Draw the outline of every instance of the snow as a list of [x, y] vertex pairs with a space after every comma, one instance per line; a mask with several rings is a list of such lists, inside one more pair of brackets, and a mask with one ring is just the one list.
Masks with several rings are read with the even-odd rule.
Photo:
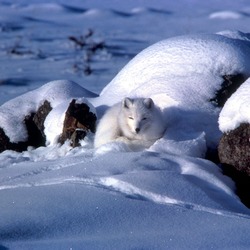
[[250, 113], [249, 109], [250, 105], [249, 99], [250, 81], [249, 79], [243, 83], [225, 104], [220, 114], [219, 119], [219, 126], [220, 130], [224, 133], [226, 133], [237, 128], [238, 127], [243, 123], [249, 123], [250, 121]]
[[[249, 1], [232, 2], [227, 0], [220, 3], [212, 0], [208, 3], [194, 0], [189, 4], [160, 1], [155, 10], [155, 1], [107, 1], [73, 1], [69, 4], [59, 0], [52, 3], [40, 0], [23, 0], [16, 4], [6, 2], [0, 4], [2, 45], [0, 45], [1, 63], [0, 69], [2, 82], [1, 89], [0, 124], [12, 141], [25, 140], [27, 136], [21, 122], [26, 114], [35, 110], [47, 99], [53, 107], [45, 122], [47, 141], [47, 147], [29, 148], [25, 152], [4, 151], [0, 155], [0, 249], [187, 249], [248, 249], [250, 243], [249, 230], [250, 213], [235, 194], [235, 185], [229, 177], [223, 175], [219, 166], [205, 158], [207, 147], [216, 147], [222, 132], [235, 128], [240, 122], [249, 121], [247, 92], [249, 79], [236, 91], [221, 110], [209, 102], [223, 82], [222, 75], [240, 74], [250, 75], [249, 50], [249, 16], [245, 15], [238, 19], [209, 18], [209, 14], [233, 9], [236, 13], [248, 12]], [[74, 98], [91, 106], [91, 110], [100, 118], [105, 110], [126, 96], [135, 97], [151, 97], [163, 112], [167, 127], [166, 134], [148, 149], [140, 152], [131, 152], [124, 144], [116, 142], [105, 145], [97, 149], [93, 148], [93, 134], [89, 134], [80, 147], [72, 149], [68, 142], [61, 146], [55, 142], [62, 129], [62, 122], [67, 105]], [[75, 48], [66, 38], [72, 35], [79, 36], [90, 27], [97, 31], [95, 39], [104, 38], [108, 46], [103, 51], [92, 58], [93, 75], [87, 76], [70, 70], [71, 65], [85, 54]], [[28, 52], [23, 55], [11, 55], [5, 52], [8, 46], [15, 44], [18, 36], [22, 37], [17, 49]], [[101, 93], [98, 98], [92, 92]], [[242, 31], [230, 31], [235, 28]]]
[[217, 12], [210, 14], [209, 18], [214, 19], [239, 19], [243, 17], [244, 17], [244, 15], [238, 12], [234, 11], [219, 11], [221, 12]]
[[[208, 100], [212, 98], [216, 90], [218, 90], [222, 82], [222, 75], [234, 75], [240, 73], [249, 77], [250, 68], [249, 49], [248, 44], [244, 43], [239, 39], [232, 39], [218, 34], [208, 35], [203, 34], [201, 35], [189, 35], [176, 37], [161, 41], [147, 48], [140, 53], [126, 65], [110, 83], [104, 89], [100, 95], [106, 99], [108, 97], [111, 104], [118, 101], [121, 97], [130, 96], [150, 96], [157, 101], [157, 94], [167, 93], [167, 97], [172, 99], [179, 106], [192, 109], [203, 106], [204, 100]], [[185, 99], [187, 91], [191, 95]]]

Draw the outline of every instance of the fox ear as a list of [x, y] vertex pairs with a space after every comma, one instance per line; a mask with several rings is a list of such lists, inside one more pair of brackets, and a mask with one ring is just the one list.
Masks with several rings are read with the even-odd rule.
[[130, 98], [124, 98], [123, 103], [122, 101], [123, 107], [128, 109], [132, 106], [133, 102]]
[[143, 99], [145, 100], [143, 101], [146, 107], [146, 108], [150, 109], [153, 108], [154, 104], [153, 100], [150, 98], [145, 98], [147, 99]]

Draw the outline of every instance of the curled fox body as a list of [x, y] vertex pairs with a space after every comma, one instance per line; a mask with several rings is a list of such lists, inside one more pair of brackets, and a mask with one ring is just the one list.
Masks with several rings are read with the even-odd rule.
[[123, 101], [115, 105], [108, 109], [99, 122], [97, 128], [94, 142], [94, 146], [98, 147], [104, 144], [114, 141], [121, 141], [126, 143], [129, 145], [140, 145], [146, 148], [152, 145], [157, 139], [161, 138], [165, 130], [165, 126], [161, 111], [155, 105], [151, 98], [139, 98], [133, 99], [129, 98], [125, 98]]

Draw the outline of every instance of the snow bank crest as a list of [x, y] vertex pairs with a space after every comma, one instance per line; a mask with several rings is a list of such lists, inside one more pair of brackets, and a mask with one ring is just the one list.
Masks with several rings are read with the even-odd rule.
[[240, 126], [241, 123], [250, 123], [250, 79], [247, 79], [238, 89], [228, 100], [225, 104], [220, 114], [219, 119], [219, 127], [221, 131], [225, 133], [235, 129]]

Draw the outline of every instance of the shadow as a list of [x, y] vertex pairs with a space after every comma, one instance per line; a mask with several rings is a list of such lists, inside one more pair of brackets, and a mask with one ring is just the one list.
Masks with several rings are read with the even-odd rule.
[[97, 113], [98, 119], [100, 119], [109, 107], [110, 106], [105, 105], [101, 105], [101, 106], [96, 107], [96, 111]]
[[23, 78], [11, 78], [7, 79], [0, 79], [0, 87], [1, 85], [14, 86], [28, 86], [31, 81], [32, 80], [30, 80]]
[[[176, 172], [180, 173], [181, 171], [180, 163], [179, 165], [176, 161], [166, 158], [159, 153], [157, 152], [144, 152], [139, 156], [134, 159], [135, 163], [141, 167], [141, 169], [149, 171], [157, 171], [162, 170], [172, 172]], [[155, 164], [156, 158], [158, 162], [158, 164]], [[145, 157], [142, 156], [146, 155], [145, 156]], [[161, 164], [159, 163], [160, 161], [161, 163]]]
[[0, 245], [0, 250], [7, 250], [10, 249], [2, 245]]
[[216, 92], [214, 97], [210, 99], [210, 102], [214, 104], [219, 107], [223, 107], [225, 103], [231, 96], [241, 85], [242, 83], [246, 81], [247, 77], [245, 75], [241, 74], [236, 74], [238, 75], [226, 75], [222, 76], [223, 80], [223, 83], [221, 84], [221, 88]]
[[63, 7], [65, 11], [72, 13], [81, 14], [89, 10], [87, 9], [86, 9], [78, 7], [71, 6], [64, 4], [60, 5]]
[[0, 245], [0, 250], [7, 250], [10, 249], [2, 245]]
[[250, 208], [250, 195], [248, 190], [250, 189], [250, 175], [249, 177], [246, 173], [238, 171], [232, 166], [227, 164], [221, 164], [221, 167], [224, 175], [226, 175], [231, 178], [234, 182], [236, 187], [236, 191], [235, 191], [238, 196], [243, 204], [247, 207]]
[[112, 13], [120, 17], [125, 17], [123, 18], [134, 16], [130, 13], [122, 12], [123, 11], [112, 10]]
[[[194, 109], [190, 110], [177, 107], [168, 107], [163, 110], [163, 115], [166, 119], [167, 129], [172, 127], [173, 128], [179, 129], [179, 133], [181, 138], [183, 138], [182, 134], [186, 134], [188, 140], [188, 134], [191, 134], [191, 140], [192, 136], [192, 132], [197, 133], [204, 131], [208, 137], [212, 134], [218, 133], [218, 141], [221, 134], [218, 125], [218, 114], [204, 110]], [[177, 140], [178, 134], [174, 133], [168, 134], [168, 139]]]
[[148, 10], [153, 13], [160, 14], [169, 15], [173, 14], [173, 12], [165, 10], [162, 10], [154, 8], [149, 8]]
[[24, 29], [24, 27], [18, 24], [12, 23], [3, 23], [3, 21], [0, 25], [0, 28], [2, 32], [12, 32], [19, 31]]

